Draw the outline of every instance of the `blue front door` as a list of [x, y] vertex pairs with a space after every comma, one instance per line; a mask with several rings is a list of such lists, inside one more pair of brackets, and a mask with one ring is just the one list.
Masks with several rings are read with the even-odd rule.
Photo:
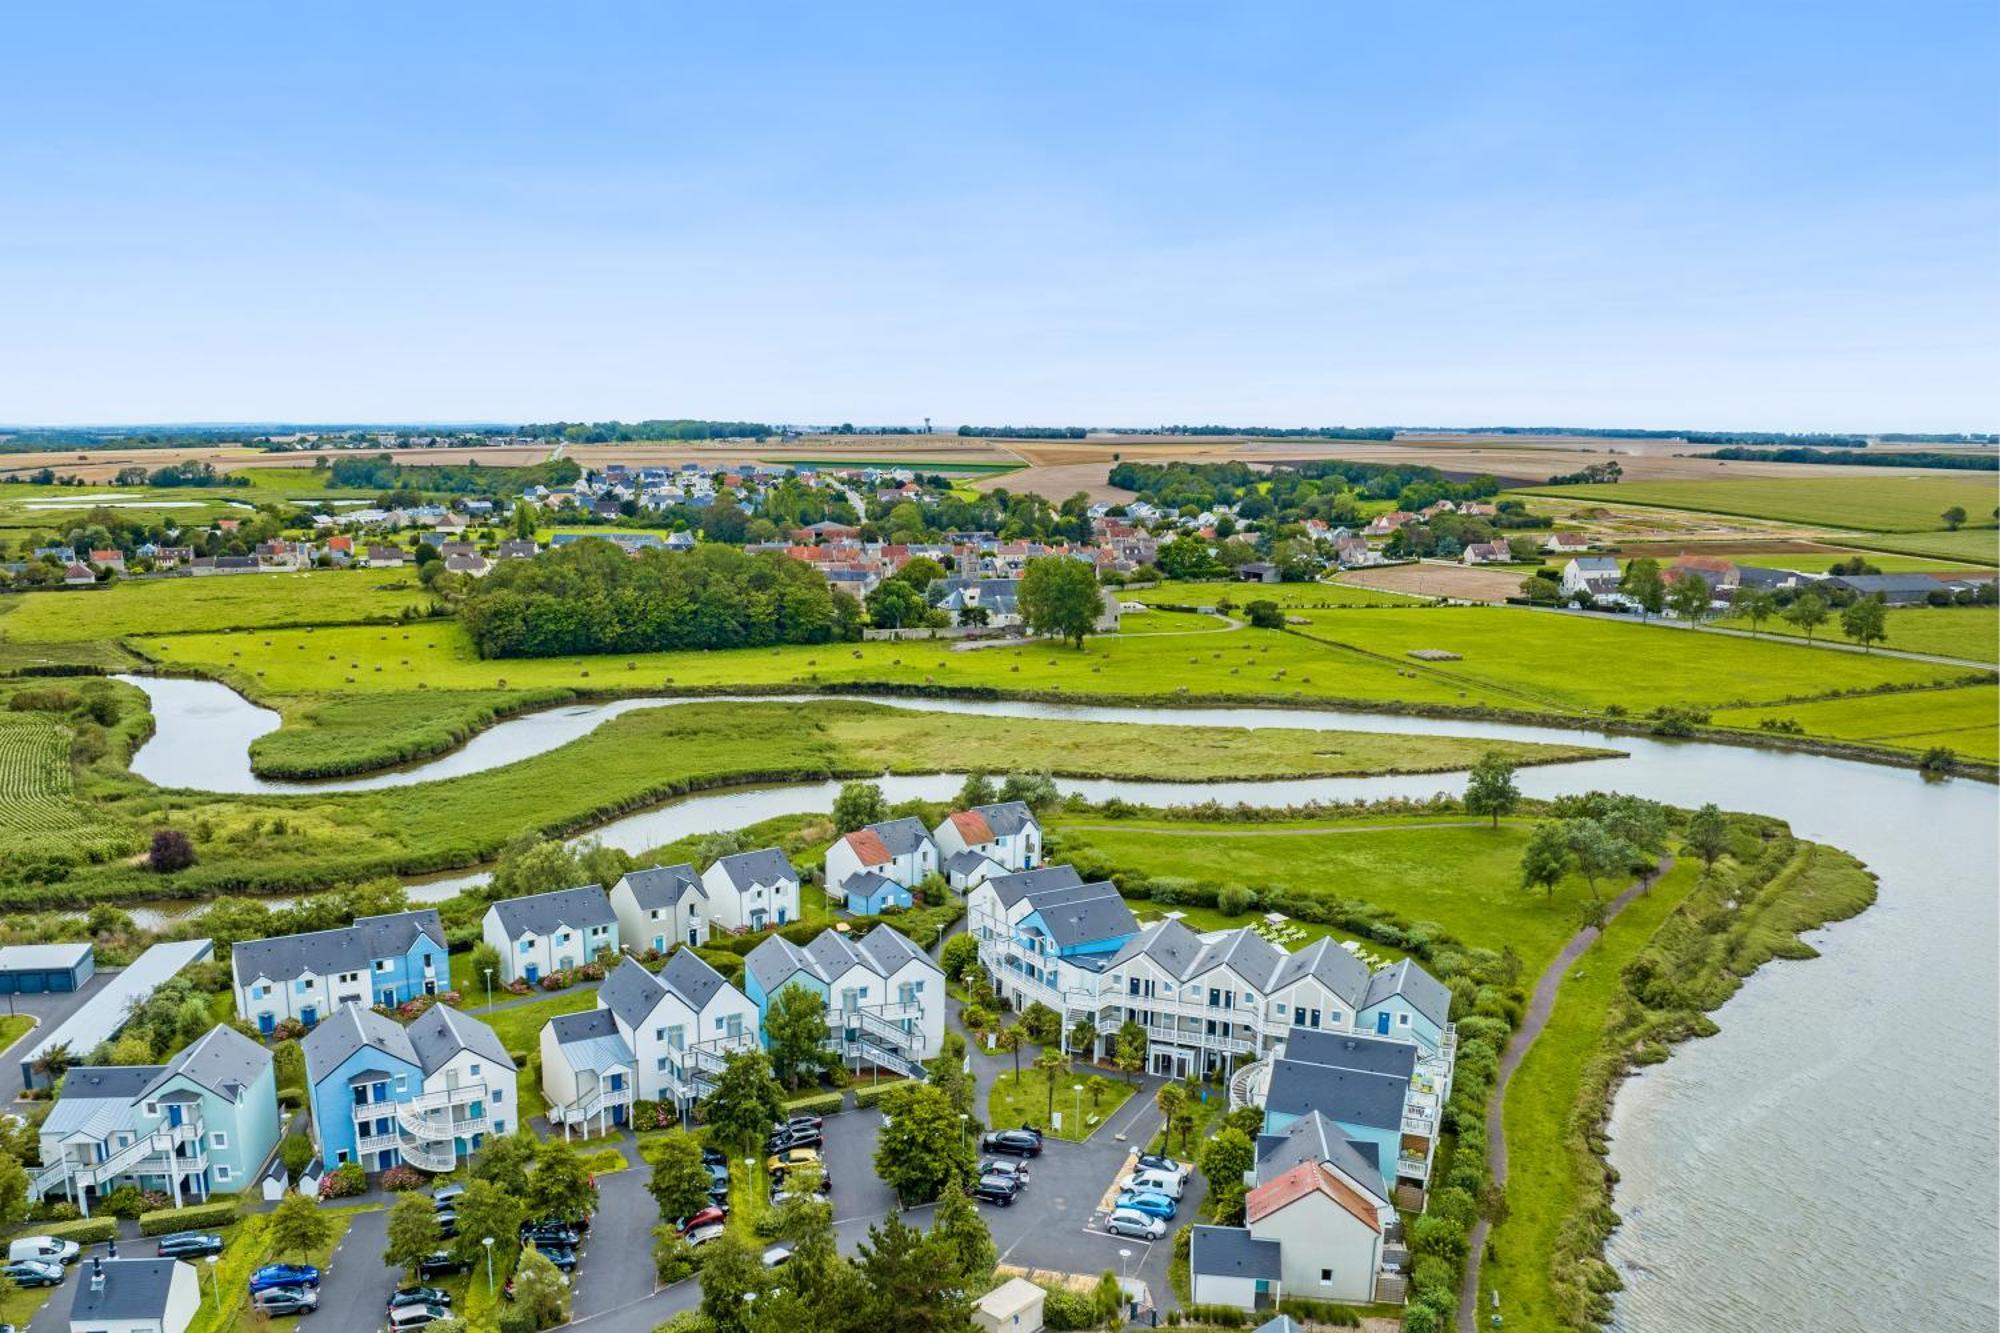
[[1385, 1012], [1378, 1014], [1376, 1030], [1379, 1035], [1387, 1035], [1390, 1030], [1390, 1015]]
[[271, 1014], [266, 1013], [258, 1015], [257, 1025], [261, 1033], [267, 1036], [274, 1033], [275, 1025], [275, 1017]]
[[308, 1027], [316, 1026], [317, 1020], [317, 1007], [308, 1005], [302, 1008], [300, 1014], [301, 1022]]
[[531, 963], [526, 966], [524, 975], [529, 984], [535, 984], [539, 979], [539, 972], [538, 965]]

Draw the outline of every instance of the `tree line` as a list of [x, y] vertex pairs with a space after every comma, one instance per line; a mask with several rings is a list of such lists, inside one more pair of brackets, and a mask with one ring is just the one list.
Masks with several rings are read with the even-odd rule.
[[1758, 461], [1809, 464], [1832, 464], [1886, 467], [1919, 467], [1953, 470], [2000, 470], [2000, 454], [1951, 454], [1929, 451], [1912, 451], [1874, 454], [1846, 449], [1835, 450], [1808, 447], [1776, 448], [1729, 447], [1696, 456], [1733, 461]]
[[552, 488], [572, 485], [583, 473], [573, 460], [557, 459], [522, 467], [497, 467], [475, 464], [406, 466], [398, 463], [391, 453], [342, 457], [328, 465], [324, 456], [315, 462], [315, 471], [324, 468], [329, 487], [389, 492], [514, 495], [538, 484]]

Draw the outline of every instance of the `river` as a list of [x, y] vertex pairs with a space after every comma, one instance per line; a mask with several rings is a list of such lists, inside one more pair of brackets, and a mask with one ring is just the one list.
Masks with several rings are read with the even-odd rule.
[[[2000, 1014], [1995, 1013], [2000, 951], [2000, 788], [1966, 780], [1930, 782], [1911, 771], [1805, 754], [1617, 736], [1627, 758], [1520, 770], [1519, 786], [1535, 797], [1610, 787], [1689, 807], [1708, 801], [1785, 818], [1800, 836], [1836, 844], [1864, 859], [1880, 879], [1880, 899], [1866, 914], [1811, 936], [1820, 960], [1767, 964], [1717, 1016], [1723, 1035], [1689, 1044], [1625, 1084], [1614, 1109], [1612, 1162], [1621, 1175], [1615, 1204], [1625, 1219], [1609, 1250], [1628, 1287], [1617, 1299], [1614, 1327], [1629, 1333], [1738, 1330], [1993, 1330], [2000, 1321], [1995, 1179], [2000, 1179]], [[255, 784], [213, 790], [340, 790], [421, 781], [464, 773], [472, 747], [399, 773], [325, 784], [258, 784], [242, 748], [276, 718], [215, 683], [130, 678], [152, 696], [160, 727], [134, 767], [179, 786], [204, 786], [208, 774]], [[1151, 709], [884, 698], [876, 702], [929, 711], [1148, 723], [1268, 726], [1482, 736], [1606, 745], [1604, 736], [1583, 730], [1304, 709]], [[640, 850], [680, 836], [829, 806], [835, 783], [735, 790], [690, 798], [606, 824], [593, 835]], [[1064, 788], [1158, 804], [1187, 796], [1266, 803], [1425, 794], [1459, 785], [1445, 774], [1408, 777], [1213, 784], [1065, 783]], [[509, 720], [484, 735], [487, 767], [553, 748], [628, 708], [686, 700], [631, 700]], [[886, 779], [890, 798], [948, 795], [955, 776]], [[452, 894], [465, 879], [421, 886], [424, 896]]]

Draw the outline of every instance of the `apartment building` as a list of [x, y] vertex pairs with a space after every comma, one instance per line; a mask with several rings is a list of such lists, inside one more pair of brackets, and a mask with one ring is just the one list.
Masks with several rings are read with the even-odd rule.
[[946, 992], [942, 971], [931, 957], [890, 926], [878, 925], [858, 940], [830, 928], [802, 947], [776, 934], [761, 942], [746, 958], [745, 992], [757, 1010], [760, 1026], [778, 992], [790, 986], [802, 987], [821, 997], [826, 1005], [829, 1047], [853, 1068], [865, 1063], [910, 1076], [942, 1048]]
[[306, 1059], [314, 1138], [328, 1169], [353, 1161], [371, 1173], [405, 1163], [433, 1172], [449, 1171], [477, 1150], [488, 1135], [504, 1135], [517, 1125], [517, 1066], [490, 1027], [443, 1004], [431, 1008], [406, 1027], [359, 1004], [349, 1003], [315, 1027], [301, 1042]]
[[606, 954], [616, 955], [620, 946], [620, 923], [603, 888], [595, 884], [499, 901], [489, 906], [482, 920], [482, 937], [498, 951], [504, 978], [509, 983], [519, 980], [535, 985], [542, 977], [593, 961]]
[[231, 967], [237, 1013], [268, 1036], [283, 1019], [296, 1019], [309, 1028], [347, 1003], [389, 1007], [449, 989], [449, 967], [445, 931], [435, 909], [359, 917], [346, 928], [239, 942], [232, 948]]
[[[758, 1011], [754, 1002], [690, 949], [676, 950], [657, 974], [628, 957], [614, 969], [597, 991], [599, 1011], [609, 1014], [610, 1026], [629, 1054], [633, 1095], [646, 1100], [670, 1102], [683, 1111], [711, 1089], [729, 1054], [755, 1048], [759, 1043]], [[544, 1054], [544, 1087], [554, 1120], [559, 1110], [565, 1123], [590, 1114], [587, 1080], [579, 1080], [575, 1092], [550, 1081], [549, 1062]], [[618, 1102], [617, 1089], [606, 1088], [608, 1100]], [[551, 1038], [546, 1028], [542, 1040], [545, 1053]], [[571, 1039], [559, 1032], [558, 1043]]]

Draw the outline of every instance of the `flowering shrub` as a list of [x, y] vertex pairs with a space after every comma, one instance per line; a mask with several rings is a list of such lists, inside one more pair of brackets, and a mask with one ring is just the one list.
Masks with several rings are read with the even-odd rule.
[[277, 1022], [271, 1035], [273, 1041], [295, 1040], [306, 1034], [307, 1028], [300, 1020], [294, 1017], [287, 1017]]
[[515, 995], [524, 995], [530, 992], [531, 986], [524, 980], [518, 978], [506, 984], [505, 988]]
[[364, 1193], [367, 1187], [366, 1174], [359, 1164], [350, 1162], [342, 1165], [321, 1178], [319, 1194], [322, 1199], [333, 1199], [352, 1196]]
[[396, 1006], [393, 1016], [405, 1022], [416, 1019], [439, 1002], [455, 1006], [460, 1003], [462, 997], [458, 991], [447, 991], [436, 995], [419, 995]]
[[383, 1188], [393, 1192], [403, 1192], [421, 1187], [427, 1183], [428, 1177], [417, 1169], [407, 1165], [397, 1165], [381, 1173], [379, 1182]]

